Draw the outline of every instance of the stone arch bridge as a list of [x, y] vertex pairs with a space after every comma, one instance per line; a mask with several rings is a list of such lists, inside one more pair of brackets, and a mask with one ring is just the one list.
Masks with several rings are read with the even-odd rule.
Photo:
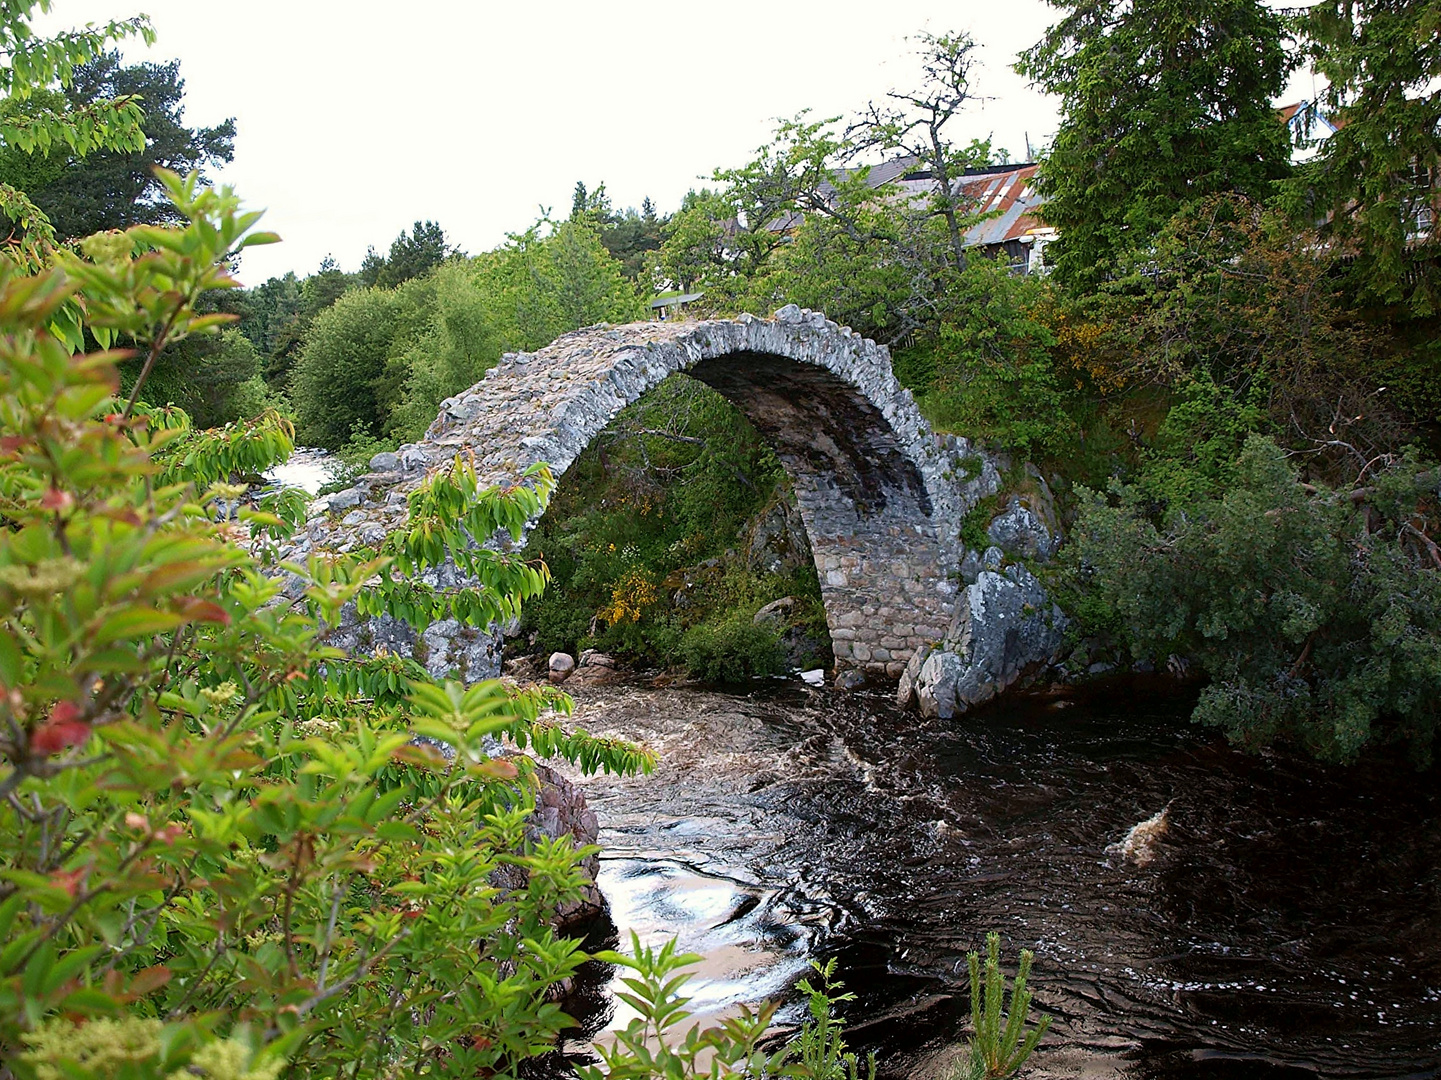
[[[624, 408], [674, 373], [684, 372], [717, 390], [739, 408], [770, 442], [790, 476], [815, 559], [837, 664], [899, 679], [913, 657], [965, 634], [966, 605], [958, 573], [964, 550], [958, 535], [966, 512], [1001, 484], [995, 462], [959, 437], [933, 434], [893, 373], [887, 349], [818, 314], [791, 305], [771, 317], [590, 327], [563, 336], [535, 353], [507, 354], [477, 385], [445, 402], [422, 441], [372, 459], [372, 472], [350, 489], [317, 503], [301, 546], [338, 550], [379, 539], [404, 518], [406, 490], [463, 450], [473, 453], [483, 482], [509, 485], [534, 463], [548, 462], [559, 479], [590, 441]], [[429, 666], [455, 666], [457, 647], [442, 625], [426, 652]]]

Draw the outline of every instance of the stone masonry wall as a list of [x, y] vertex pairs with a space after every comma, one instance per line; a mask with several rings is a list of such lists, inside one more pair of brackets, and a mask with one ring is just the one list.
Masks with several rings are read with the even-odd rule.
[[473, 453], [483, 482], [513, 484], [529, 465], [546, 461], [559, 477], [620, 410], [675, 372], [686, 372], [724, 393], [771, 441], [791, 477], [816, 562], [837, 663], [898, 678], [917, 649], [945, 639], [955, 614], [961, 556], [960, 523], [969, 509], [1000, 486], [995, 463], [960, 438], [933, 435], [893, 373], [887, 349], [815, 313], [788, 306], [766, 320], [745, 314], [733, 320], [592, 327], [565, 335], [535, 354], [508, 354], [473, 388], [447, 400], [422, 441], [372, 459], [372, 470], [351, 489], [318, 502], [293, 555], [315, 548], [342, 551], [375, 541], [404, 520], [406, 491], [461, 452]]

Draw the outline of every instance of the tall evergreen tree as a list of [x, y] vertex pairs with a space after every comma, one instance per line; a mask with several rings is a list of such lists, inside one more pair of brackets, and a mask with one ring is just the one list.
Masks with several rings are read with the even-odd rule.
[[1441, 213], [1441, 3], [1436, 0], [1324, 0], [1306, 10], [1300, 24], [1314, 68], [1330, 82], [1322, 99], [1341, 126], [1288, 187], [1293, 204], [1313, 217], [1327, 217], [1326, 227], [1354, 254], [1351, 277], [1365, 295], [1385, 303], [1405, 303], [1416, 316], [1441, 314], [1441, 240], [1437, 226]]
[[1050, 0], [1066, 14], [1017, 64], [1017, 71], [1062, 100], [1063, 120], [1037, 181], [1047, 200], [1045, 218], [1060, 230], [1060, 242], [1051, 250], [1061, 282], [1083, 289], [1102, 280], [1121, 252], [1146, 248], [1162, 226], [1185, 202], [1223, 191], [1264, 198], [1289, 170], [1288, 130], [1278, 120], [1273, 103], [1294, 63], [1283, 46], [1283, 18], [1257, 0]]
[[450, 244], [442, 227], [435, 221], [416, 221], [411, 232], [402, 231], [390, 246], [388, 257], [382, 257], [371, 247], [358, 272], [360, 281], [365, 286], [392, 288], [414, 278], [423, 276], [451, 256], [461, 254], [459, 249]]
[[212, 127], [185, 127], [183, 101], [185, 82], [179, 75], [179, 61], [122, 65], [118, 52], [108, 52], [75, 69], [73, 80], [64, 91], [70, 109], [82, 112], [100, 102], [138, 101], [143, 112], [144, 148], [102, 149], [82, 157], [63, 146], [29, 152], [10, 145], [0, 150], [0, 181], [21, 187], [48, 216], [59, 237], [70, 238], [138, 224], [174, 223], [179, 216], [164, 196], [153, 170], [158, 166], [183, 174], [232, 161], [235, 130], [233, 118]]

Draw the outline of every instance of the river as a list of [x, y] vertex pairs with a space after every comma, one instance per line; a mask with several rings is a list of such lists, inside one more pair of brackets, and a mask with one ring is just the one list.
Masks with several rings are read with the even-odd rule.
[[[788, 990], [813, 958], [835, 957], [856, 1001], [845, 1009], [853, 1048], [877, 1052], [883, 1077], [943, 1077], [968, 1015], [965, 954], [996, 929], [1010, 964], [1022, 946], [1035, 950], [1036, 1007], [1055, 1018], [1031, 1077], [1422, 1077], [1441, 1073], [1441, 773], [1382, 756], [1358, 766], [1330, 769], [1280, 753], [1245, 756], [1187, 721], [1190, 703], [1160, 684], [1120, 684], [1087, 701], [1012, 699], [997, 707], [945, 722], [902, 713], [883, 694], [848, 694], [774, 682], [745, 692], [629, 686], [577, 688], [577, 723], [592, 731], [646, 741], [661, 757], [651, 778], [574, 777], [602, 822], [602, 883], [623, 941], [633, 929], [651, 943], [673, 935], [704, 959], [689, 990], [702, 1017]], [[1167, 806], [1170, 826], [1150, 864], [1140, 868], [1106, 848]], [[628, 1015], [601, 998], [596, 1025], [622, 1027]]]

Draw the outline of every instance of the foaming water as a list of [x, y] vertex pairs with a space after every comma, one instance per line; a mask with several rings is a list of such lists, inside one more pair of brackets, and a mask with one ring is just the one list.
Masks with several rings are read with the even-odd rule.
[[[1441, 1068], [1441, 804], [1437, 770], [1422, 775], [1397, 761], [1330, 770], [1283, 755], [1244, 757], [1185, 721], [1190, 703], [1139, 691], [1083, 704], [1024, 702], [945, 722], [899, 713], [884, 697], [782, 687], [744, 695], [675, 689], [605, 688], [579, 692], [577, 721], [589, 729], [647, 741], [662, 760], [652, 778], [581, 780], [602, 823], [603, 881], [623, 941], [633, 929], [651, 944], [679, 934], [682, 948], [704, 955], [694, 1003], [706, 1017], [784, 991], [815, 957], [836, 956], [856, 1001], [849, 1010], [854, 1046], [877, 1049], [887, 1076], [939, 1076], [946, 1047], [959, 1035], [968, 1007], [964, 956], [996, 929], [1008, 957], [1034, 949], [1037, 1006], [1055, 1017], [1040, 1074], [1161, 1078], [1204, 1076], [1425, 1076]], [[1169, 806], [1145, 867], [1124, 858], [1112, 845]]]

